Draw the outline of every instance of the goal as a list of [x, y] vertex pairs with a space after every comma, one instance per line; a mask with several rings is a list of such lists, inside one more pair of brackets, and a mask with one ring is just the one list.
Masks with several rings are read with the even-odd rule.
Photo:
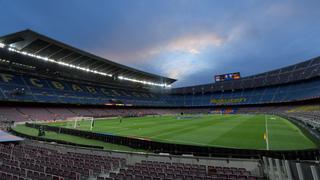
[[73, 118], [68, 118], [67, 121], [67, 127], [70, 128], [78, 129], [89, 130], [91, 131], [93, 129], [94, 123], [94, 118], [92, 117], [71, 117]]
[[179, 119], [199, 119], [203, 117], [203, 114], [179, 114], [181, 115], [177, 115], [176, 118]]

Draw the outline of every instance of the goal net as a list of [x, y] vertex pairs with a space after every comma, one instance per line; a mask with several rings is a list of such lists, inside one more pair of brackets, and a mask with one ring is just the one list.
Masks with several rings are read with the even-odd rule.
[[69, 128], [79, 129], [88, 130], [92, 130], [94, 125], [94, 118], [92, 117], [71, 117], [73, 118], [68, 118], [67, 123], [66, 127], [67, 126]]
[[199, 119], [203, 117], [203, 114], [180, 114], [175, 117], [178, 119]]

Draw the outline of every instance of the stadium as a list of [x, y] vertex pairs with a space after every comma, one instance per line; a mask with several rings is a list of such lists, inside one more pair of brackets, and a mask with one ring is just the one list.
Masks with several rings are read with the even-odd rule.
[[241, 77], [239, 73], [217, 75], [215, 83], [177, 88], [169, 87], [177, 80], [132, 68], [103, 58], [30, 30], [24, 30], [0, 37], [0, 84], [1, 150], [0, 179], [109, 179], [141, 180], [146, 179], [166, 180], [173, 179], [204, 180], [225, 179], [317, 179], [319, 171], [317, 163], [319, 156], [320, 78], [320, 58], [316, 57], [302, 62], [251, 76]]

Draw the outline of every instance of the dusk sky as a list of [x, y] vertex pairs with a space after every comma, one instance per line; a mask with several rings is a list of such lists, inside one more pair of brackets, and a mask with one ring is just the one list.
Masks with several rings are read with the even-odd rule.
[[0, 36], [25, 29], [30, 29], [73, 46], [119, 63], [145, 71], [178, 79], [174, 87], [209, 83], [213, 82], [213, 76], [220, 73], [239, 72], [244, 76], [250, 75], [297, 63], [320, 55], [320, 0], [197, 0], [51, 0], [0, 0]]

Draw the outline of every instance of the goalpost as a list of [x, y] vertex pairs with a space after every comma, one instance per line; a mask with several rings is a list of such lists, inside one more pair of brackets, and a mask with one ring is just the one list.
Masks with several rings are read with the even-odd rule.
[[94, 124], [94, 118], [92, 117], [71, 117], [73, 118], [69, 118], [67, 123], [67, 127], [77, 129], [90, 129], [88, 130], [92, 131]]
[[199, 119], [203, 117], [203, 114], [201, 113], [197, 114], [180, 114], [175, 117], [178, 119]]

